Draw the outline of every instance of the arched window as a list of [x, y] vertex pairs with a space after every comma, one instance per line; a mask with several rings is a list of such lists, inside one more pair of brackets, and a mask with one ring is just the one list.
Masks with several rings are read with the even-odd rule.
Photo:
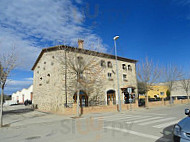
[[107, 105], [110, 105], [110, 103], [116, 104], [116, 98], [115, 91], [113, 90], [108, 90], [107, 93]]
[[126, 65], [124, 64], [122, 64], [122, 67], [125, 71], [126, 69]]
[[101, 65], [102, 67], [106, 67], [106, 64], [104, 60], [101, 60]]
[[[79, 100], [80, 102], [79, 103], [81, 107], [88, 106], [88, 95], [85, 93], [87, 92], [85, 92], [81, 90], [80, 89], [79, 96]], [[74, 103], [77, 103], [77, 92], [73, 95], [73, 99]]]
[[109, 60], [107, 64], [108, 66], [108, 68], [112, 68], [112, 64]]
[[128, 70], [132, 71], [132, 69], [131, 65], [128, 65]]

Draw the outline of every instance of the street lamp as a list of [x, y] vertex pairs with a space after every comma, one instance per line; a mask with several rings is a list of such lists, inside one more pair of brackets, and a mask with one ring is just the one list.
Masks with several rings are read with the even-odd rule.
[[120, 91], [119, 78], [118, 68], [117, 55], [116, 42], [116, 41], [119, 37], [120, 36], [116, 36], [112, 39], [114, 40], [115, 52], [116, 68], [117, 78], [118, 92], [118, 100], [119, 110], [117, 111], [121, 112], [121, 104], [120, 95]]

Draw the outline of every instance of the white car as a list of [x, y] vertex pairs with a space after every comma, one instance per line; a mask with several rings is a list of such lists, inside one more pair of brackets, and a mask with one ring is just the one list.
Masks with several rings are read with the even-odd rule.
[[17, 101], [7, 100], [6, 100], [4, 104], [6, 106], [15, 105], [19, 103]]

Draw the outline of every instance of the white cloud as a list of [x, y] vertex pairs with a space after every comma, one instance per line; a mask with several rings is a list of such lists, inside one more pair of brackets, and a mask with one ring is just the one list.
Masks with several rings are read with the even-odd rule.
[[33, 78], [25, 78], [25, 80], [32, 81], [33, 81]]
[[[85, 17], [83, 14], [83, 12], [78, 9], [71, 0], [9, 0], [0, 0], [0, 48], [1, 52], [8, 52], [12, 49], [10, 47], [13, 45], [17, 47], [18, 54], [20, 58], [19, 60], [21, 68], [25, 67], [26, 69], [30, 69], [40, 52], [42, 45], [45, 46], [61, 44], [64, 44], [73, 46], [77, 46], [77, 42], [78, 38], [85, 39], [85, 48], [94, 47], [96, 48], [99, 47], [99, 51], [106, 51], [105, 47], [103, 44], [102, 39], [98, 36], [92, 31], [85, 27]], [[80, 0], [76, 0], [77, 4], [83, 3]]]
[[8, 80], [5, 88], [5, 94], [11, 94], [17, 91], [19, 91], [23, 89], [23, 88], [27, 88], [31, 85], [33, 84], [33, 80], [30, 78], [26, 78], [22, 80]]
[[75, 0], [77, 4], [78, 3], [81, 4], [82, 2], [82, 0]]

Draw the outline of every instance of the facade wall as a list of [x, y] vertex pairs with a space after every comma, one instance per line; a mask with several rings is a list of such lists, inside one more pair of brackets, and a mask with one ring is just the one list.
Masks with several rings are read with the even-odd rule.
[[[161, 85], [159, 86], [152, 86], [152, 89], [147, 92], [148, 96], [151, 98], [155, 98], [155, 94], [158, 98], [166, 98], [167, 96], [166, 91], [167, 93], [168, 87], [168, 86]], [[139, 95], [140, 100], [141, 99], [145, 99], [145, 95]]]
[[[177, 96], [187, 96], [187, 95], [183, 87], [183, 86], [180, 81], [175, 81], [172, 88], [173, 88], [171, 92], [172, 96], [176, 97]], [[188, 93], [190, 94], [190, 89]]]
[[19, 103], [24, 103], [24, 101], [28, 100], [32, 100], [31, 95], [31, 94], [33, 91], [33, 85], [32, 85], [27, 89], [25, 89], [25, 88], [20, 91], [16, 91], [18, 92], [12, 94], [12, 99], [13, 101], [17, 101]]
[[[181, 82], [181, 80], [177, 81], [174, 81], [173, 85], [172, 86], [171, 95], [174, 97], [178, 97], [179, 95], [179, 97], [183, 96], [187, 96], [187, 95], [185, 91]], [[166, 86], [170, 83], [164, 82], [166, 83], [159, 83], [161, 86], [161, 84]], [[190, 90], [189, 89], [188, 94], [190, 94]]]
[[[58, 111], [63, 110], [66, 102], [65, 79], [65, 61], [63, 65], [62, 61], [65, 60], [65, 50], [57, 50], [55, 51], [45, 52], [38, 62], [34, 70], [34, 78], [33, 83], [34, 87], [33, 92], [33, 104], [37, 104], [38, 108], [42, 110], [49, 111]], [[91, 92], [87, 92], [88, 98], [88, 102], [94, 99], [98, 100], [107, 104], [107, 90], [115, 90], [116, 96], [116, 102], [118, 101], [117, 94], [117, 84], [116, 67], [116, 63], [114, 59], [107, 58], [105, 57], [101, 57], [84, 54], [79, 53], [67, 52], [66, 55], [68, 57], [72, 57], [80, 56], [84, 58], [82, 59], [89, 60], [93, 58], [96, 59], [96, 62], [99, 62], [99, 66], [101, 70], [99, 74], [100, 82], [95, 84]], [[119, 80], [120, 88], [128, 86], [134, 86], [134, 88], [137, 88], [136, 69], [136, 64], [133, 62], [118, 61], [119, 75]], [[67, 84], [67, 101], [69, 105], [73, 103], [73, 96], [76, 92], [76, 84], [74, 80], [76, 79], [76, 75], [74, 75], [72, 70], [67, 65], [67, 80], [66, 78]], [[132, 70], [122, 70], [122, 64], [126, 64], [126, 66], [130, 65]], [[100, 60], [104, 60], [106, 64], [106, 67], [100, 67]], [[120, 89], [120, 95], [122, 103], [124, 96], [121, 89]], [[108, 68], [107, 65], [108, 61], [112, 63], [112, 68]], [[108, 73], [112, 73], [112, 78], [111, 81], [108, 77]], [[125, 80], [123, 78], [123, 74], [126, 74], [127, 76]], [[135, 93], [137, 94], [137, 89], [135, 89]]]
[[38, 63], [34, 71], [34, 75], [33, 86], [34, 84], [33, 93], [33, 104], [37, 104], [39, 109], [51, 111], [56, 111], [64, 107], [64, 103], [65, 103], [63, 98], [65, 97], [64, 92], [64, 74], [62, 69], [60, 69], [58, 57], [57, 56], [64, 54], [64, 51], [60, 52], [56, 51], [55, 52], [51, 52], [45, 53], [44, 54]]

